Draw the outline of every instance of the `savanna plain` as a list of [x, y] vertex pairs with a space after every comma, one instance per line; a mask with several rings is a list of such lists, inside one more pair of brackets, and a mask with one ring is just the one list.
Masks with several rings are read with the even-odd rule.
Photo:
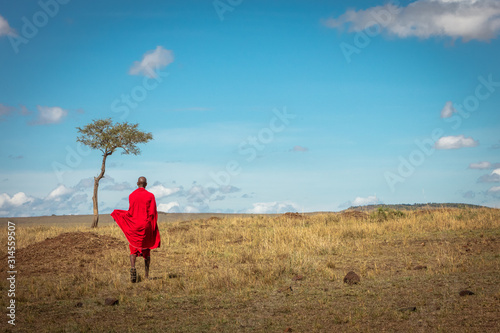
[[[161, 248], [152, 251], [150, 280], [144, 279], [144, 261], [138, 257], [139, 283], [130, 283], [128, 245], [119, 227], [112, 223], [103, 223], [96, 229], [90, 229], [91, 216], [86, 224], [69, 223], [72, 217], [65, 217], [64, 223], [16, 223], [16, 326], [7, 324], [8, 289], [7, 272], [7, 223], [2, 220], [1, 248], [2, 274], [0, 286], [2, 315], [1, 330], [7, 332], [373, 332], [499, 332], [500, 325], [500, 210], [484, 208], [445, 208], [404, 211], [380, 208], [369, 212], [349, 210], [337, 213], [265, 215], [193, 215], [172, 222], [167, 214], [160, 214], [159, 225], [162, 241]], [[351, 270], [361, 278], [356, 284], [344, 283], [344, 278]]]

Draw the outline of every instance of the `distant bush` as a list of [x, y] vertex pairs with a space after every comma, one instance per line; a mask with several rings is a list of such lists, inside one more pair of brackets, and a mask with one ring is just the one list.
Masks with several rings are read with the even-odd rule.
[[378, 209], [370, 214], [370, 218], [373, 220], [380, 221], [386, 221], [390, 219], [400, 218], [405, 216], [405, 213], [401, 211], [383, 207], [379, 207]]

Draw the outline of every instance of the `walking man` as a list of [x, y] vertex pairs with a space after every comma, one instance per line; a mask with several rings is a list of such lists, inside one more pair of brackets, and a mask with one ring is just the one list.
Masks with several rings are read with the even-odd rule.
[[114, 210], [111, 215], [125, 235], [129, 243], [131, 268], [130, 273], [132, 283], [137, 282], [137, 274], [135, 264], [137, 256], [142, 256], [145, 261], [145, 278], [149, 279], [149, 270], [151, 259], [150, 254], [150, 250], [160, 247], [161, 240], [157, 224], [157, 210], [155, 198], [153, 194], [146, 190], [147, 182], [146, 177], [139, 177], [137, 184], [138, 188], [129, 195], [129, 207], [128, 211], [122, 210]]

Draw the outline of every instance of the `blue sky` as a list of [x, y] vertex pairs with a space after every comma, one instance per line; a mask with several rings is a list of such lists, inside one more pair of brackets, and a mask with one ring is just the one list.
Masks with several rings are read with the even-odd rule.
[[92, 214], [92, 179], [99, 173], [101, 154], [76, 144], [77, 129], [95, 119], [111, 117], [116, 122], [140, 123], [139, 128], [153, 134], [154, 140], [141, 147], [141, 156], [114, 154], [108, 158], [106, 176], [100, 183], [99, 200], [101, 214], [128, 207], [128, 196], [139, 176], [145, 176], [162, 212], [233, 212], [264, 213], [336, 211], [355, 205], [382, 203], [463, 202], [500, 208], [500, 3], [495, 0], [340, 1], [251, 1], [247, 0], [169, 1], [109, 1], [45, 0], [0, 3], [0, 129], [1, 147], [0, 216], [31, 216], [57, 214]]

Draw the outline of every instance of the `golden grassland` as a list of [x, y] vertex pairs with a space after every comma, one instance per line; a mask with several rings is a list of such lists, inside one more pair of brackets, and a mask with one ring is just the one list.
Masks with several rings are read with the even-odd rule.
[[[120, 229], [112, 223], [98, 228], [21, 225], [17, 227], [16, 327], [8, 325], [6, 268], [7, 232], [5, 225], [1, 236], [3, 265], [1, 287], [3, 316], [0, 325], [8, 332], [326, 332], [394, 331], [421, 332], [497, 332], [500, 326], [500, 209], [476, 209], [441, 209], [430, 211], [421, 210], [405, 212], [381, 210], [369, 214], [358, 212], [271, 216], [232, 216], [159, 223], [162, 240], [161, 248], [152, 251], [151, 279], [132, 284], [129, 280], [128, 246]], [[350, 270], [360, 275], [361, 283], [354, 285], [343, 284], [343, 278]], [[120, 302], [113, 306], [105, 305], [105, 298], [116, 298]], [[138, 257], [138, 274], [143, 277], [144, 262]], [[474, 295], [460, 297], [459, 292], [465, 289], [473, 291]]]

